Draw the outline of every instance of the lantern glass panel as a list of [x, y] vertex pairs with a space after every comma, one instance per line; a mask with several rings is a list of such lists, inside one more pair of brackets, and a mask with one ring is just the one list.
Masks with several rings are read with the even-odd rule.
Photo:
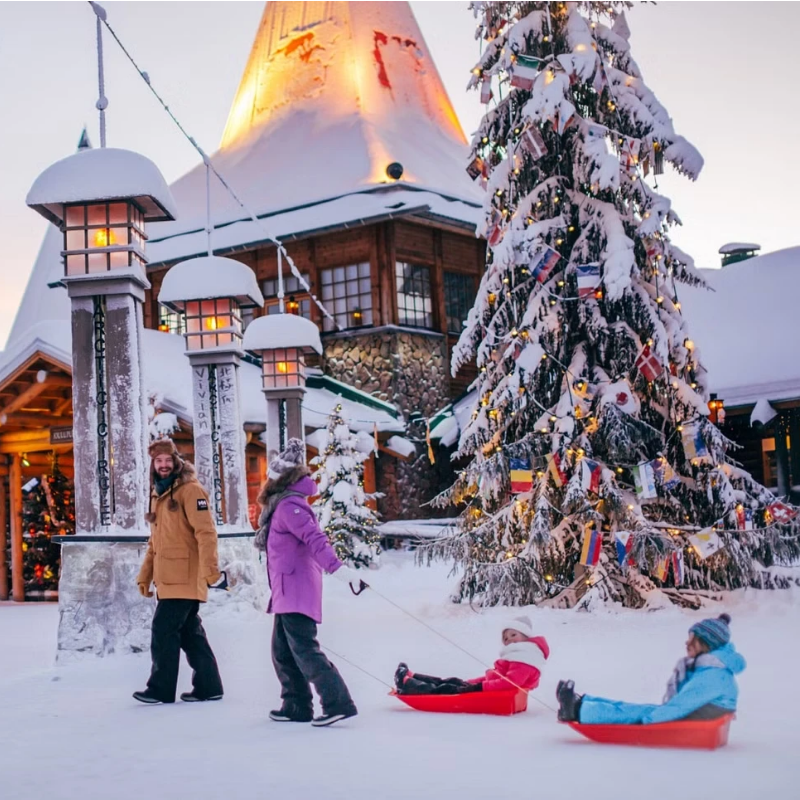
[[305, 387], [305, 364], [303, 351], [295, 348], [287, 348], [262, 351], [262, 384], [264, 389], [278, 389], [301, 388]]
[[107, 253], [89, 253], [88, 258], [88, 272], [92, 274], [106, 271], [108, 269], [107, 262]]
[[88, 216], [88, 226], [103, 225], [107, 223], [107, 208], [105, 204], [97, 204], [87, 206]]
[[128, 207], [126, 203], [111, 203], [109, 206], [109, 223], [114, 224], [128, 224]]
[[186, 302], [186, 318], [187, 346], [188, 350], [209, 349], [220, 347], [238, 347], [240, 343], [242, 327], [240, 311], [237, 303], [228, 298]]
[[67, 275], [75, 275], [86, 274], [86, 255], [68, 255], [66, 261]]
[[110, 256], [110, 266], [112, 269], [126, 267], [129, 265], [129, 251], [117, 251], [109, 254]]
[[68, 230], [66, 233], [66, 250], [78, 250], [86, 248], [85, 235], [85, 230], [81, 228], [76, 230]]
[[66, 212], [66, 224], [68, 227], [81, 226], [85, 225], [85, 206], [68, 206]]

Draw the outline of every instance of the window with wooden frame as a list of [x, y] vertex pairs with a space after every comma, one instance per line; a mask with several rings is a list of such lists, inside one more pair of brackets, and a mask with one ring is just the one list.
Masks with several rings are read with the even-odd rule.
[[181, 335], [186, 332], [185, 314], [176, 312], [163, 305], [159, 305], [158, 308], [159, 317], [158, 330], [164, 332]]
[[398, 324], [411, 327], [428, 328], [433, 328], [433, 305], [432, 298], [430, 268], [422, 265], [397, 262], [396, 267], [396, 280], [398, 311]]
[[323, 331], [331, 331], [336, 329], [336, 323], [342, 328], [354, 328], [373, 325], [372, 283], [369, 262], [320, 270], [321, 301], [336, 321], [323, 317]]
[[[308, 292], [297, 277], [289, 274], [284, 280], [284, 309], [286, 313], [291, 313], [311, 320], [311, 300]], [[262, 281], [262, 290], [265, 300], [265, 312], [269, 315], [280, 313], [280, 305], [278, 297], [278, 282], [275, 278]], [[310, 275], [306, 273], [301, 273], [306, 285], [310, 286]]]
[[445, 310], [447, 325], [447, 332], [451, 334], [460, 335], [463, 329], [463, 325], [466, 320], [475, 300], [475, 277], [467, 274], [444, 271], [444, 292]]

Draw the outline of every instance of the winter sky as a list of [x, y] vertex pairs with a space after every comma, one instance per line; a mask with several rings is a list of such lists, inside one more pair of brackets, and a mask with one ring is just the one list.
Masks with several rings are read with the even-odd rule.
[[[717, 266], [719, 245], [732, 240], [759, 242], [765, 252], [799, 244], [796, 229], [800, 161], [794, 152], [800, 115], [795, 96], [800, 53], [795, 43], [800, 22], [800, 2], [662, 2], [657, 5], [639, 5], [629, 12], [633, 53], [647, 82], [674, 118], [676, 130], [695, 144], [705, 157], [705, 168], [696, 184], [670, 173], [658, 181], [685, 223], [673, 238], [703, 266]], [[74, 152], [82, 127], [87, 123], [93, 143], [98, 144], [94, 16], [87, 2], [0, 2], [0, 100], [2, 169], [0, 173], [0, 348], [4, 345], [47, 223], [24, 205], [26, 193], [36, 176], [51, 163]], [[109, 20], [184, 125], [206, 150], [213, 151], [218, 143], [262, 13], [264, 2], [106, 2]], [[137, 150], [155, 161], [170, 182], [196, 164], [196, 156], [113, 43], [106, 36], [108, 145]], [[475, 22], [464, 0], [410, 3], [468, 136], [483, 113], [476, 94], [463, 91], [480, 48], [474, 38]]]

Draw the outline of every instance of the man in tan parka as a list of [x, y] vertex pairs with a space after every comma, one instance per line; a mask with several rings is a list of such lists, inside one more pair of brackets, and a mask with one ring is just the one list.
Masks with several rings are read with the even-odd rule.
[[222, 699], [223, 689], [217, 664], [198, 615], [199, 603], [207, 601], [208, 587], [220, 581], [217, 550], [217, 534], [210, 510], [208, 497], [196, 477], [194, 466], [181, 459], [171, 439], [161, 439], [150, 445], [149, 452], [151, 459], [151, 497], [147, 519], [152, 528], [146, 554], [137, 581], [141, 595], [152, 598], [151, 583], [155, 584], [158, 601], [152, 624], [151, 648], [152, 669], [146, 690], [132, 695], [137, 700], [147, 704], [171, 703], [175, 700], [181, 649], [193, 671], [191, 692], [181, 694], [181, 699], [188, 702]]

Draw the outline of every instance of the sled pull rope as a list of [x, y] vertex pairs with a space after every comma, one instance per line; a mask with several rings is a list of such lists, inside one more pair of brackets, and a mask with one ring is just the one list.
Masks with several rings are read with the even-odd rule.
[[320, 642], [322, 649], [353, 667], [384, 686], [390, 689], [390, 690], [394, 688], [393, 686], [347, 658], [333, 650], [322, 642]]
[[[426, 628], [434, 634], [462, 652], [478, 663], [485, 669], [490, 669], [483, 660], [476, 656], [454, 641], [392, 600], [376, 590], [374, 587], [362, 581], [362, 585], [366, 586], [379, 597], [400, 611]], [[557, 710], [531, 693], [530, 690], [520, 686], [515, 682], [506, 676], [496, 673], [500, 677], [512, 686], [521, 691], [527, 692], [530, 697], [541, 705], [549, 710], [557, 713]]]

